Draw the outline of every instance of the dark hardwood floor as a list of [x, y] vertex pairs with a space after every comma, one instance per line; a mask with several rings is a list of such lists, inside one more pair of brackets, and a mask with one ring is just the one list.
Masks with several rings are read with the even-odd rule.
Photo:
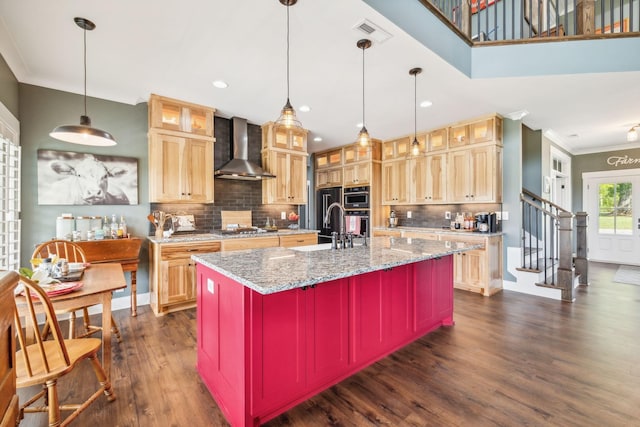
[[[590, 286], [578, 289], [576, 302], [572, 304], [506, 291], [489, 298], [462, 291], [455, 291], [455, 326], [439, 329], [271, 421], [266, 426], [556, 426], [640, 426], [640, 287], [612, 282], [617, 266], [592, 263], [590, 267]], [[138, 318], [131, 318], [125, 309], [114, 314], [125, 339], [122, 344], [114, 343], [112, 380], [117, 399], [112, 404], [101, 398], [79, 417], [73, 425], [99, 427], [128, 426], [228, 426], [224, 418], [194, 369], [196, 357], [195, 309], [156, 318], [147, 307], [140, 307]], [[72, 398], [93, 386], [92, 372], [87, 364], [61, 383], [61, 400]], [[20, 426], [46, 426], [46, 417], [27, 415]]]

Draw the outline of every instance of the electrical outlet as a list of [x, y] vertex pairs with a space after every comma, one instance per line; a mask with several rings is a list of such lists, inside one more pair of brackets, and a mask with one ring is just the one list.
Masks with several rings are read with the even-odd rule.
[[286, 213], [287, 212], [283, 211], [281, 213], [281, 218], [282, 220], [286, 220], [287, 216], [286, 217]]
[[502, 220], [509, 220], [509, 212], [507, 211], [503, 211], [502, 214]]
[[412, 218], [412, 211], [407, 211], [407, 218], [410, 219]]
[[451, 218], [451, 213], [450, 211], [446, 211], [445, 214], [445, 219], [450, 220]]
[[502, 219], [502, 212], [498, 211], [494, 213], [496, 214], [496, 220], [499, 221]]
[[124, 287], [123, 289], [116, 289], [115, 292], [116, 293], [124, 292], [125, 291]]

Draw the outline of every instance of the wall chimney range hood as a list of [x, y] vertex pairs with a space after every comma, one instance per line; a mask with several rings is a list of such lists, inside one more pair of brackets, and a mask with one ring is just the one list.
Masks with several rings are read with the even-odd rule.
[[248, 143], [247, 120], [239, 117], [231, 117], [231, 140], [232, 156], [231, 160], [215, 171], [214, 176], [218, 178], [255, 181], [267, 178], [275, 178], [275, 175], [265, 171], [259, 166], [253, 163], [248, 160]]

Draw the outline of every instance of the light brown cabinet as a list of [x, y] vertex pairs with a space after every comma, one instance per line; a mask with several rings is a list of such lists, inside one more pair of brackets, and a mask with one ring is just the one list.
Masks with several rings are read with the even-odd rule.
[[487, 143], [492, 142], [497, 143], [501, 143], [502, 137], [502, 120], [498, 117], [490, 117], [467, 123], [449, 127], [449, 148], [456, 148], [465, 146], [471, 144]]
[[343, 184], [343, 170], [342, 166], [337, 168], [327, 169], [316, 169], [316, 187], [319, 188], [342, 186]]
[[446, 150], [448, 146], [448, 132], [447, 128], [443, 128], [429, 132], [428, 137], [428, 150], [426, 151], [432, 152], [437, 151]]
[[404, 137], [399, 139], [390, 141], [385, 141], [382, 145], [382, 159], [383, 161], [387, 160], [404, 159], [410, 154], [411, 140], [409, 137]]
[[214, 198], [213, 165], [214, 146], [212, 140], [194, 139], [150, 131], [149, 152], [149, 197], [151, 202], [168, 203], [174, 202], [183, 203], [212, 203]]
[[412, 173], [411, 178], [412, 186], [411, 203], [419, 204], [442, 203], [446, 202], [446, 166], [447, 158], [446, 154], [439, 154], [422, 157], [418, 157], [411, 160], [411, 169]]
[[307, 204], [306, 179], [306, 170], [307, 156], [302, 154], [296, 154], [289, 152], [266, 150], [262, 154], [263, 168], [277, 176], [272, 179], [266, 179], [262, 181], [263, 187], [262, 198], [263, 196], [263, 204]]
[[150, 127], [153, 128], [186, 133], [210, 137], [214, 135], [213, 121], [214, 109], [153, 94], [150, 97], [149, 107], [150, 115], [149, 119]]
[[303, 246], [314, 245], [318, 243], [318, 238], [316, 233], [298, 233], [300, 234], [282, 235], [279, 238], [279, 245], [282, 247], [290, 247]]
[[371, 177], [371, 162], [362, 162], [343, 166], [343, 183], [344, 187], [357, 185], [355, 186], [369, 185]]
[[451, 242], [452, 246], [459, 242], [465, 242], [478, 244], [482, 244], [483, 248], [460, 253], [454, 254], [454, 287], [483, 294], [485, 296], [489, 296], [502, 290], [502, 236], [487, 236], [467, 235], [459, 236], [442, 234], [439, 239]]
[[206, 241], [208, 242], [168, 243], [160, 243], [150, 242], [149, 248], [150, 282], [150, 305], [155, 315], [162, 315], [174, 311], [194, 307], [196, 303], [196, 285], [195, 262], [191, 260], [191, 255], [220, 251], [221, 245], [219, 241]]
[[316, 169], [327, 168], [333, 168], [338, 166], [342, 166], [343, 162], [342, 158], [343, 154], [342, 148], [336, 149], [320, 153], [316, 153], [315, 158], [315, 163]]
[[262, 204], [307, 204], [306, 181], [307, 149], [307, 130], [301, 129], [289, 129], [276, 125], [272, 122], [267, 122], [262, 127], [263, 142], [262, 147], [262, 167], [267, 171], [274, 174], [276, 178], [262, 180]]
[[260, 237], [242, 238], [226, 239], [222, 241], [222, 251], [231, 251], [249, 249], [253, 249], [273, 247], [278, 247], [280, 242], [278, 235], [270, 235], [268, 236]]
[[450, 152], [448, 156], [448, 190], [447, 201], [453, 203], [480, 202], [502, 202], [502, 158], [501, 147], [494, 145], [487, 145]]
[[159, 203], [212, 203], [214, 198], [213, 161], [214, 149], [214, 131], [213, 118], [215, 109], [151, 94], [149, 109], [149, 201]]
[[410, 198], [410, 186], [408, 169], [408, 164], [406, 160], [385, 161], [382, 165], [382, 205], [389, 205], [405, 204], [409, 202]]

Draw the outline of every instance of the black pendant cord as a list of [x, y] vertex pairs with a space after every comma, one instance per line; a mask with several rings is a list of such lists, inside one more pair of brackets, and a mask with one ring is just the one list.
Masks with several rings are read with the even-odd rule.
[[362, 65], [363, 63], [362, 70], [362, 90], [363, 94], [362, 99], [362, 106], [363, 116], [362, 127], [365, 128], [365, 51], [366, 47], [362, 47]]
[[289, 71], [290, 65], [289, 61], [290, 55], [290, 29], [289, 8], [289, 4], [287, 4], [287, 51], [286, 55], [287, 59], [286, 63], [287, 67], [286, 80], [287, 78], [287, 101], [289, 101], [289, 88], [290, 84]]
[[414, 141], [417, 141], [417, 73], [415, 73], [414, 76]]
[[84, 115], [87, 116], [87, 50], [86, 46], [87, 44], [86, 39], [86, 35], [87, 29], [85, 28], [83, 29], [84, 37]]

